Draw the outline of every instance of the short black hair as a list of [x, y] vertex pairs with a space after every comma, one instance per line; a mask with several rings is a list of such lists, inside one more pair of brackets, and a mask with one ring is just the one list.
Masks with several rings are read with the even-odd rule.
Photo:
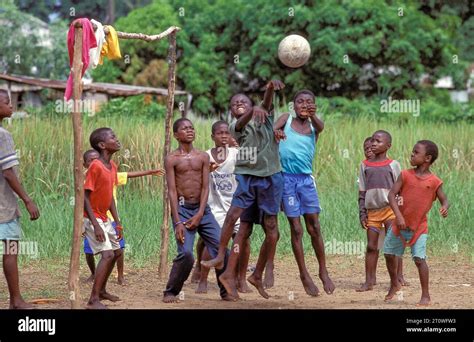
[[105, 141], [106, 135], [108, 132], [112, 131], [112, 129], [107, 127], [103, 127], [97, 129], [92, 132], [89, 139], [91, 147], [98, 152], [101, 153], [101, 150], [99, 146], [99, 143]]
[[430, 164], [433, 164], [438, 157], [438, 149], [437, 145], [433, 142], [429, 140], [421, 140], [416, 143], [418, 144], [425, 145], [426, 155], [430, 155], [432, 157], [431, 160]]
[[98, 152], [94, 149], [90, 149], [86, 151], [85, 151], [83, 155], [83, 159], [85, 162], [88, 157], [89, 159], [89, 157], [92, 153], [96, 153]]
[[316, 97], [314, 93], [311, 91], [307, 89], [304, 89], [299, 91], [294, 95], [293, 99], [293, 103], [295, 103], [298, 96], [299, 97], [301, 95], [305, 95], [303, 94], [310, 95], [314, 101]]
[[250, 102], [252, 106], [254, 106], [254, 102], [250, 97], [243, 93], [238, 93], [236, 94], [235, 94], [231, 97], [230, 102], [232, 102], [233, 98], [239, 96], [243, 96], [249, 99]]
[[214, 134], [216, 130], [217, 130], [219, 126], [224, 125], [228, 126], [229, 125], [226, 121], [222, 120], [220, 120], [214, 123], [213, 124], [211, 130], [213, 135]]
[[386, 136], [390, 144], [392, 142], [392, 138], [391, 134], [387, 131], [383, 130], [378, 130], [374, 132], [373, 135], [378, 134], [382, 134]]
[[367, 142], [372, 140], [372, 139], [371, 135], [370, 137], [367, 137], [364, 141], [363, 145], [365, 145]]
[[186, 118], [180, 118], [176, 120], [173, 124], [173, 133], [176, 133], [178, 131], [179, 127], [182, 122], [187, 121], [191, 123], [192, 125], [192, 121]]

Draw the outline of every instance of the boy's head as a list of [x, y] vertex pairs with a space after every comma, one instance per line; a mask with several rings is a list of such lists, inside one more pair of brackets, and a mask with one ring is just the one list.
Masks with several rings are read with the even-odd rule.
[[187, 143], [191, 143], [194, 141], [195, 137], [195, 132], [194, 127], [192, 123], [189, 119], [184, 118], [180, 118], [175, 121], [173, 125], [173, 130], [174, 136], [178, 141], [179, 142]]
[[247, 96], [244, 94], [241, 93], [233, 95], [230, 101], [231, 112], [232, 116], [238, 119], [238, 118], [252, 110], [253, 106], [253, 101]]
[[0, 122], [3, 118], [7, 118], [11, 116], [13, 111], [12, 110], [12, 106], [10, 100], [10, 98], [7, 91], [2, 89], [1, 91], [0, 89]]
[[106, 127], [102, 127], [95, 130], [91, 133], [90, 138], [90, 144], [93, 148], [95, 150], [101, 155], [105, 150], [112, 154], [120, 150], [121, 146], [120, 142], [111, 128]]
[[438, 156], [438, 149], [437, 145], [433, 142], [429, 140], [419, 140], [415, 145], [412, 152], [410, 160], [410, 164], [413, 166], [420, 166], [426, 163], [430, 165], [434, 163]]
[[392, 138], [389, 132], [388, 132], [384, 130], [379, 130], [375, 132], [374, 132], [372, 136], [371, 142], [372, 151], [375, 155], [379, 155], [386, 152], [391, 146], [391, 142]]
[[95, 150], [93, 149], [91, 149], [83, 153], [83, 164], [84, 168], [88, 169], [93, 160], [97, 159], [100, 157], [99, 153]]
[[364, 144], [363, 145], [365, 158], [368, 160], [370, 160], [374, 155], [372, 151], [372, 137], [368, 137], [364, 140]]
[[216, 147], [222, 147], [228, 145], [230, 141], [231, 136], [230, 135], [228, 123], [225, 121], [221, 120], [216, 122], [212, 125], [212, 133], [211, 137], [214, 142]]
[[297, 116], [304, 119], [308, 118], [309, 114], [308, 107], [313, 105], [314, 107], [315, 103], [315, 97], [314, 93], [309, 90], [305, 89], [301, 90], [296, 93], [293, 99], [294, 107], [295, 112]]

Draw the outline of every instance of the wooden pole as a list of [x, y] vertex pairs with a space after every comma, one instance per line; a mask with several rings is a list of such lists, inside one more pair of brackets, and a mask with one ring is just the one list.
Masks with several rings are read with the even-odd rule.
[[[165, 146], [163, 152], [163, 161], [170, 151], [171, 135], [171, 128], [173, 117], [175, 83], [176, 67], [176, 31], [173, 31], [169, 36], [169, 40], [168, 61], [169, 65], [168, 76], [168, 89], [167, 110], [165, 122]], [[168, 255], [169, 233], [169, 224], [170, 210], [167, 185], [164, 180], [163, 193], [163, 222], [161, 232], [161, 242], [159, 268], [158, 272], [160, 277], [163, 278], [167, 276], [168, 270], [167, 263]]]
[[82, 238], [83, 215], [84, 207], [84, 192], [83, 187], [84, 181], [84, 177], [82, 169], [82, 121], [80, 109], [78, 105], [81, 98], [82, 89], [81, 85], [82, 79], [82, 70], [83, 66], [82, 59], [82, 40], [83, 30], [81, 24], [76, 22], [75, 33], [73, 65], [73, 90], [74, 110], [72, 114], [72, 120], [74, 136], [74, 188], [75, 192], [74, 217], [73, 236], [70, 263], [68, 283], [69, 293], [69, 297], [72, 309], [77, 309], [81, 307], [80, 301], [79, 274], [80, 249]]

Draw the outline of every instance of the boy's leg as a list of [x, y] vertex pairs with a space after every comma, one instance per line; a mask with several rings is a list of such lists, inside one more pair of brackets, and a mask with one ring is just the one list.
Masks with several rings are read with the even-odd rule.
[[95, 259], [94, 254], [85, 254], [85, 259], [91, 273], [90, 277], [85, 281], [88, 282], [93, 282], [95, 274], [96, 268], [95, 263]]
[[399, 237], [395, 236], [391, 228], [389, 226], [387, 233], [384, 244], [384, 252], [386, 263], [390, 278], [390, 289], [385, 297], [385, 301], [391, 300], [401, 288], [401, 285], [398, 280], [398, 276], [397, 272], [398, 266], [398, 258], [402, 256], [404, 249], [404, 245], [402, 241]]
[[[175, 303], [179, 301], [177, 297], [181, 291], [184, 283], [190, 275], [194, 262], [193, 249], [195, 236], [197, 229], [191, 230], [185, 229], [184, 234], [184, 245], [177, 241], [176, 241], [178, 252], [178, 254], [174, 260], [163, 296], [163, 302], [168, 303]], [[181, 219], [190, 219], [195, 211], [191, 212], [187, 217], [182, 216], [182, 209], [179, 207]]]
[[[200, 237], [199, 239], [204, 247], [204, 248], [201, 249], [202, 257], [202, 258], [197, 257], [199, 258], [196, 262], [196, 268], [198, 264], [200, 266], [199, 279], [198, 278], [199, 283], [197, 288], [195, 292], [198, 293], [207, 293], [207, 283], [209, 271], [210, 269], [205, 267], [201, 267], [199, 259], [204, 260], [209, 260], [212, 258], [211, 257], [207, 249], [208, 248], [205, 248], [204, 243]], [[193, 273], [193, 277], [194, 275], [196, 273]], [[198, 243], [199, 245], [199, 240]]]
[[264, 243], [266, 247], [261, 249], [259, 255], [255, 271], [253, 273], [248, 279], [251, 284], [256, 287], [260, 295], [266, 299], [270, 297], [265, 291], [262, 281], [262, 275], [266, 264], [268, 259], [273, 259], [276, 251], [276, 246], [278, 239], [278, 232], [277, 215], [270, 215], [264, 214], [265, 238]]
[[[201, 220], [200, 225], [197, 230], [202, 238], [211, 257], [216, 258], [218, 255], [218, 249], [220, 248], [219, 241], [223, 241], [220, 236], [221, 230], [208, 205], [206, 206], [203, 218]], [[220, 295], [223, 300], [235, 300], [238, 296], [235, 285], [235, 276], [225, 286], [221, 280], [221, 275], [223, 275], [226, 269], [228, 262], [228, 253], [225, 249], [224, 260], [221, 268], [215, 267], [216, 276], [220, 290]], [[202, 265], [204, 266], [204, 261], [202, 261]]]
[[[203, 241], [201, 237], [199, 237], [196, 246], [196, 251], [197, 259], [195, 263], [194, 270], [191, 277], [191, 283], [197, 283], [200, 281], [201, 277], [201, 262], [205, 246]], [[206, 259], [204, 260], [208, 260], [210, 259]]]
[[9, 309], [30, 309], [34, 307], [30, 304], [26, 303], [23, 299], [20, 292], [19, 283], [19, 279], [18, 264], [17, 260], [19, 248], [19, 241], [9, 240], [4, 240], [3, 268], [7, 283], [9, 291], [10, 298], [10, 302]]
[[221, 233], [219, 245], [218, 250], [216, 257], [208, 261], [201, 261], [201, 265], [209, 268], [214, 267], [217, 269], [222, 269], [224, 266], [224, 261], [226, 253], [228, 243], [232, 236], [235, 224], [244, 210], [244, 209], [237, 207], [231, 205], [230, 209], [227, 213]]
[[[402, 286], [409, 286], [409, 282], [405, 281], [403, 273], [403, 258], [401, 257], [397, 257], [397, 274], [399, 282], [401, 285]], [[384, 235], [387, 235], [388, 228], [392, 227], [392, 226], [394, 222], [392, 219], [390, 219], [385, 222], [384, 221], [385, 232], [386, 234]]]
[[306, 267], [304, 259], [304, 253], [302, 241], [303, 233], [303, 229], [299, 217], [288, 217], [289, 222], [291, 231], [291, 242], [293, 253], [295, 257], [298, 267], [301, 281], [305, 290], [308, 295], [313, 296], [319, 296], [319, 290], [313, 281]]
[[250, 240], [249, 238], [252, 233], [253, 228], [253, 224], [249, 222], [241, 222], [241, 225], [245, 224], [249, 226], [245, 228], [247, 232], [247, 237], [242, 243], [242, 247], [238, 263], [237, 286], [238, 291], [242, 293], [248, 293], [253, 291], [248, 287], [246, 278], [246, 274], [248, 266], [251, 246], [250, 245]]
[[113, 250], [113, 257], [112, 262], [107, 271], [106, 277], [102, 287], [100, 291], [100, 299], [105, 300], [109, 300], [115, 302], [120, 300], [120, 298], [119, 297], [109, 293], [106, 290], [106, 286], [112, 272], [118, 259], [122, 256], [123, 256], [123, 251], [121, 248], [117, 248], [119, 249]]
[[422, 291], [421, 298], [417, 306], [427, 306], [431, 304], [430, 296], [429, 291], [429, 269], [426, 260], [426, 245], [428, 234], [421, 234], [411, 249], [412, 254], [413, 258], [418, 270]]
[[307, 230], [311, 237], [311, 242], [317, 258], [319, 266], [319, 276], [323, 284], [324, 291], [328, 294], [332, 294], [335, 290], [335, 286], [333, 282], [329, 276], [326, 264], [325, 255], [324, 243], [321, 231], [319, 219], [319, 215], [315, 213], [316, 214], [305, 214], [304, 217]]
[[121, 252], [117, 259], [116, 263], [117, 265], [117, 271], [118, 275], [117, 282], [119, 285], [125, 286], [126, 284], [124, 277], [124, 258], [125, 254], [123, 249], [121, 247]]
[[104, 287], [109, 272], [113, 266], [113, 261], [115, 257], [113, 250], [107, 250], [101, 252], [101, 258], [97, 265], [95, 275], [94, 282], [92, 288], [91, 294], [89, 300], [87, 304], [87, 308], [92, 309], [103, 309], [108, 308], [100, 302], [100, 297], [101, 291]]
[[377, 228], [373, 227], [369, 227], [367, 230], [367, 241], [368, 239], [365, 261], [365, 267], [366, 279], [364, 284], [358, 289], [355, 291], [360, 292], [368, 291], [372, 290], [374, 285], [376, 281], [376, 269], [378, 258], [378, 238], [379, 234]]
[[[272, 256], [268, 255], [267, 256], [267, 260], [266, 262], [263, 283], [264, 288], [267, 289], [272, 288], [274, 285], [274, 253]], [[262, 222], [262, 228], [263, 228], [265, 232], [266, 230], [264, 222]], [[279, 231], [277, 231], [277, 241], [279, 240], [280, 234], [279, 236]], [[265, 243], [264, 241], [263, 246]], [[264, 245], [263, 248], [265, 248]]]

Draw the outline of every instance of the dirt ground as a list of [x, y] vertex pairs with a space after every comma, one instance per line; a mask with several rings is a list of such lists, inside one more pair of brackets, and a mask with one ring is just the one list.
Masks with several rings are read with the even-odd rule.
[[[105, 302], [111, 309], [286, 309], [415, 309], [421, 293], [417, 270], [409, 256], [404, 257], [405, 279], [411, 284], [403, 289], [403, 299], [388, 303], [383, 300], [389, 285], [389, 279], [383, 258], [379, 260], [377, 275], [378, 284], [372, 291], [361, 293], [354, 291], [364, 281], [364, 258], [331, 255], [327, 257], [329, 273], [337, 287], [333, 295], [324, 294], [321, 281], [317, 277], [317, 265], [314, 257], [307, 257], [308, 266], [317, 286], [323, 294], [318, 297], [310, 297], [304, 291], [299, 279], [297, 266], [292, 257], [284, 257], [277, 261], [275, 267], [275, 286], [267, 291], [272, 297], [267, 300], [259, 296], [255, 289], [250, 294], [241, 294], [241, 300], [234, 302], [220, 301], [214, 273], [210, 273], [209, 282], [209, 290], [207, 294], [195, 294], [196, 285], [187, 281], [183, 289], [184, 298], [179, 304], [164, 304], [161, 300], [166, 280], [159, 280], [156, 267], [150, 267], [135, 269], [126, 268], [127, 286], [119, 286], [113, 273], [107, 291], [120, 296], [121, 301], [115, 303]], [[474, 265], [469, 258], [457, 255], [442, 257], [432, 257], [428, 259], [430, 270], [430, 291], [432, 302], [431, 309], [474, 309]], [[35, 305], [38, 309], [70, 308], [67, 298], [67, 281], [68, 263], [64, 265], [58, 264], [30, 264], [21, 268], [21, 286], [24, 297], [29, 301], [40, 298], [58, 299], [56, 302]], [[84, 281], [88, 275], [86, 265], [81, 264], [81, 295], [84, 305], [92, 287]], [[0, 309], [8, 309], [8, 293], [3, 276], [0, 285]]]

